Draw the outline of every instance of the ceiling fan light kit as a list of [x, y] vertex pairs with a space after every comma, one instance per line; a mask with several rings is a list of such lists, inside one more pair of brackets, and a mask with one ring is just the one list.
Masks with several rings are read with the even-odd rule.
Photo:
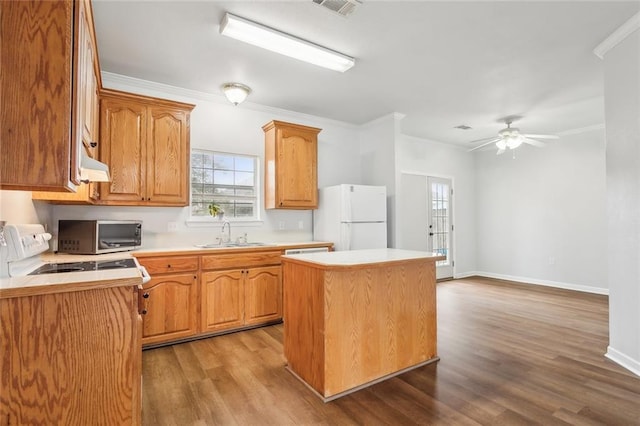
[[355, 59], [343, 54], [268, 27], [231, 14], [226, 12], [220, 25], [220, 34], [227, 36], [264, 49], [336, 71], [345, 72], [355, 64]]
[[521, 134], [519, 128], [511, 128], [512, 120], [506, 120], [507, 127], [499, 131], [497, 137], [493, 137], [476, 140], [469, 142], [472, 143], [483, 142], [483, 143], [469, 150], [469, 152], [474, 151], [494, 143], [498, 149], [497, 155], [504, 153], [506, 149], [516, 149], [524, 143], [537, 147], [544, 147], [545, 143], [535, 140], [538, 139], [558, 139], [559, 137], [555, 135], [527, 134]]

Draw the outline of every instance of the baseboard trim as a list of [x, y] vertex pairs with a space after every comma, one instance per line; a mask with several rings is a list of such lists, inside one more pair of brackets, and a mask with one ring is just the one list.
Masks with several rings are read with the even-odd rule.
[[523, 277], [479, 271], [473, 271], [460, 274], [456, 274], [455, 278], [466, 278], [476, 276], [512, 281], [525, 284], [539, 285], [543, 286], [570, 290], [596, 294], [605, 295], [609, 295], [609, 289], [605, 288], [587, 286], [561, 282], [546, 280], [534, 279], [536, 278]]
[[640, 376], [640, 361], [634, 359], [619, 351], [615, 349], [610, 346], [607, 347], [607, 352], [605, 355], [607, 358], [638, 376]]

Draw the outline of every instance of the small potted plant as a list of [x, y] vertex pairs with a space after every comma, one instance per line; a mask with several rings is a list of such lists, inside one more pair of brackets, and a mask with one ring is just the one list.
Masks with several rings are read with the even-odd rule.
[[222, 219], [224, 215], [224, 212], [222, 208], [218, 205], [214, 203], [212, 203], [208, 205], [209, 214], [213, 217], [217, 217], [220, 219]]

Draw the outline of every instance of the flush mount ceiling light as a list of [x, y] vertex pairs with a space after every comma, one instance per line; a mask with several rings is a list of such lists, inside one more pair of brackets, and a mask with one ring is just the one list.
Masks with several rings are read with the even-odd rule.
[[337, 71], [343, 72], [351, 68], [355, 63], [354, 58], [342, 54], [312, 43], [234, 15], [226, 13], [220, 25], [220, 34], [281, 54], [313, 64]]
[[231, 102], [236, 106], [244, 101], [251, 92], [251, 89], [247, 86], [240, 83], [225, 83], [222, 87], [222, 91], [223, 91], [227, 99]]

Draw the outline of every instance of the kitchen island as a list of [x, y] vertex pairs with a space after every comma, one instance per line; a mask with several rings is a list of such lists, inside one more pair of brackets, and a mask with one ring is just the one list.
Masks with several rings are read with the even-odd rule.
[[436, 317], [435, 262], [445, 257], [431, 253], [394, 249], [374, 249], [282, 256], [284, 304], [284, 351], [288, 369], [311, 388], [326, 402], [412, 369], [438, 360], [436, 346]]

